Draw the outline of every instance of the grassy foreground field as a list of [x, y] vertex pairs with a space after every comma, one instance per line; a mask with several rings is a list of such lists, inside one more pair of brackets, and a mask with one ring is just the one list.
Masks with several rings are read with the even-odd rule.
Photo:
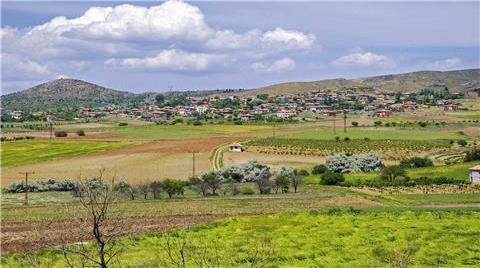
[[[331, 209], [327, 212], [287, 213], [264, 216], [233, 217], [185, 230], [174, 230], [169, 232], [121, 239], [118, 246], [125, 249], [114, 266], [143, 267], [177, 267], [176, 263], [180, 260], [179, 250], [182, 246], [187, 267], [330, 267], [334, 266], [355, 267], [368, 267], [447, 266], [451, 267], [474, 266], [480, 262], [480, 225], [480, 212], [468, 210], [460, 211], [438, 211], [420, 210], [416, 211], [398, 210], [373, 210], [368, 211]], [[43, 250], [29, 258], [40, 266], [63, 267], [65, 263], [60, 253], [50, 250]], [[26, 263], [25, 254], [16, 254], [2, 259], [2, 267], [18, 267], [18, 263]], [[171, 242], [172, 255], [166, 249], [167, 241]]]
[[3, 167], [17, 166], [39, 162], [60, 158], [74, 156], [89, 153], [109, 150], [119, 148], [130, 145], [137, 144], [139, 142], [130, 142], [126, 141], [116, 142], [94, 141], [56, 141], [29, 140], [25, 141], [19, 141], [2, 143], [0, 150], [2, 158], [1, 165]]

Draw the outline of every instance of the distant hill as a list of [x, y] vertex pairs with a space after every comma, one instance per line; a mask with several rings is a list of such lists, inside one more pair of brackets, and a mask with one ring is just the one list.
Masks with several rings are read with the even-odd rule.
[[[199, 91], [171, 92], [164, 94], [185, 94], [200, 97], [211, 95], [222, 95], [253, 96], [266, 93], [272, 96], [285, 95], [291, 95], [313, 91], [320, 89], [340, 89], [354, 87], [372, 87], [377, 90], [388, 92], [411, 92], [418, 91], [426, 87], [447, 85], [451, 92], [479, 91], [480, 85], [480, 69], [471, 69], [469, 70], [445, 71], [423, 71], [400, 74], [395, 74], [356, 79], [335, 79], [306, 82], [292, 82], [277, 84], [256, 89], [242, 90], [221, 90]], [[156, 93], [146, 93], [138, 94], [106, 88], [89, 82], [73, 79], [58, 79], [21, 91], [1, 96], [1, 107], [6, 111], [21, 110], [30, 112], [51, 110], [58, 111], [74, 111], [83, 106], [88, 107], [98, 107], [107, 104], [114, 104], [122, 106], [131, 106], [137, 103], [153, 103]]]
[[290, 95], [308, 92], [320, 89], [339, 89], [351, 87], [363, 87], [368, 86], [384, 92], [415, 92], [427, 87], [438, 85], [447, 85], [451, 92], [465, 92], [480, 88], [480, 69], [465, 70], [447, 71], [443, 72], [439, 71], [423, 71], [400, 74], [395, 74], [356, 79], [335, 79], [306, 82], [291, 82], [272, 85], [255, 89], [246, 90], [241, 92], [227, 93], [242, 96], [254, 96], [260, 94], [268, 94], [273, 96], [284, 95]]
[[72, 79], [59, 79], [44, 83], [22, 91], [5, 95], [1, 97], [2, 104], [2, 108], [7, 111], [18, 110], [33, 112], [38, 111], [52, 110], [59, 111], [73, 111], [83, 106], [88, 107], [96, 107], [111, 103], [119, 105], [127, 105], [136, 102], [143, 102], [148, 96], [148, 94], [138, 94], [110, 89], [94, 84], [80, 80]]

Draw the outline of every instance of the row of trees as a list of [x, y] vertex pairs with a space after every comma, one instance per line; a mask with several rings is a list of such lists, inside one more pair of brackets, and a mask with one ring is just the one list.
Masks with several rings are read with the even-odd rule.
[[193, 189], [205, 196], [210, 195], [217, 195], [219, 190], [225, 194], [229, 192], [234, 195], [240, 193], [239, 184], [244, 183], [254, 183], [257, 187], [260, 194], [268, 194], [272, 192], [279, 193], [277, 192], [287, 193], [292, 186], [294, 192], [298, 192], [298, 188], [301, 183], [301, 177], [300, 172], [284, 166], [275, 171], [271, 171], [269, 167], [257, 161], [250, 161], [243, 165], [235, 166], [231, 166], [222, 170], [205, 173], [199, 178], [191, 178], [189, 182]]

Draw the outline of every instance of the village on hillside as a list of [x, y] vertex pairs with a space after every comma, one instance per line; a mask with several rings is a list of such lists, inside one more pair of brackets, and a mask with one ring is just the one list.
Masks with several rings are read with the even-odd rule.
[[[464, 93], [450, 93], [446, 86], [437, 87], [424, 89], [419, 92], [398, 93], [386, 93], [376, 89], [353, 87], [340, 90], [328, 89], [313, 89], [308, 93], [291, 95], [271, 96], [264, 94], [250, 96], [226, 95], [195, 96], [179, 93], [167, 95], [158, 94], [154, 103], [146, 103], [126, 107], [108, 103], [100, 107], [81, 107], [76, 111], [74, 119], [78, 120], [82, 119], [95, 120], [114, 117], [118, 118], [133, 117], [143, 121], [160, 122], [170, 119], [175, 116], [188, 117], [208, 116], [212, 118], [229, 118], [238, 123], [244, 122], [267, 121], [285, 121], [321, 115], [326, 116], [334, 116], [338, 114], [357, 113], [367, 113], [372, 117], [390, 117], [393, 112], [404, 112], [438, 108], [447, 111], [467, 110], [457, 100], [463, 97]], [[2, 121], [20, 121], [31, 116], [48, 120], [63, 120], [57, 114], [45, 111], [35, 112], [27, 115], [22, 111], [14, 111], [7, 114], [11, 117]]]

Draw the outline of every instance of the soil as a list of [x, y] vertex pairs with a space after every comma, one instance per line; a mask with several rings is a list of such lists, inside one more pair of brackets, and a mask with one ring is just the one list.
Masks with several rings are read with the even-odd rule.
[[[3, 254], [7, 254], [31, 251], [47, 247], [55, 247], [63, 244], [87, 241], [92, 240], [91, 236], [78, 226], [76, 221], [38, 221], [36, 222], [3, 222], [1, 233], [1, 249]], [[216, 220], [227, 216], [225, 215], [200, 215], [198, 216], [175, 216], [153, 217], [130, 217], [123, 220], [122, 225], [122, 231], [117, 235], [131, 235], [157, 232], [168, 229], [178, 227], [186, 227], [200, 224]]]

